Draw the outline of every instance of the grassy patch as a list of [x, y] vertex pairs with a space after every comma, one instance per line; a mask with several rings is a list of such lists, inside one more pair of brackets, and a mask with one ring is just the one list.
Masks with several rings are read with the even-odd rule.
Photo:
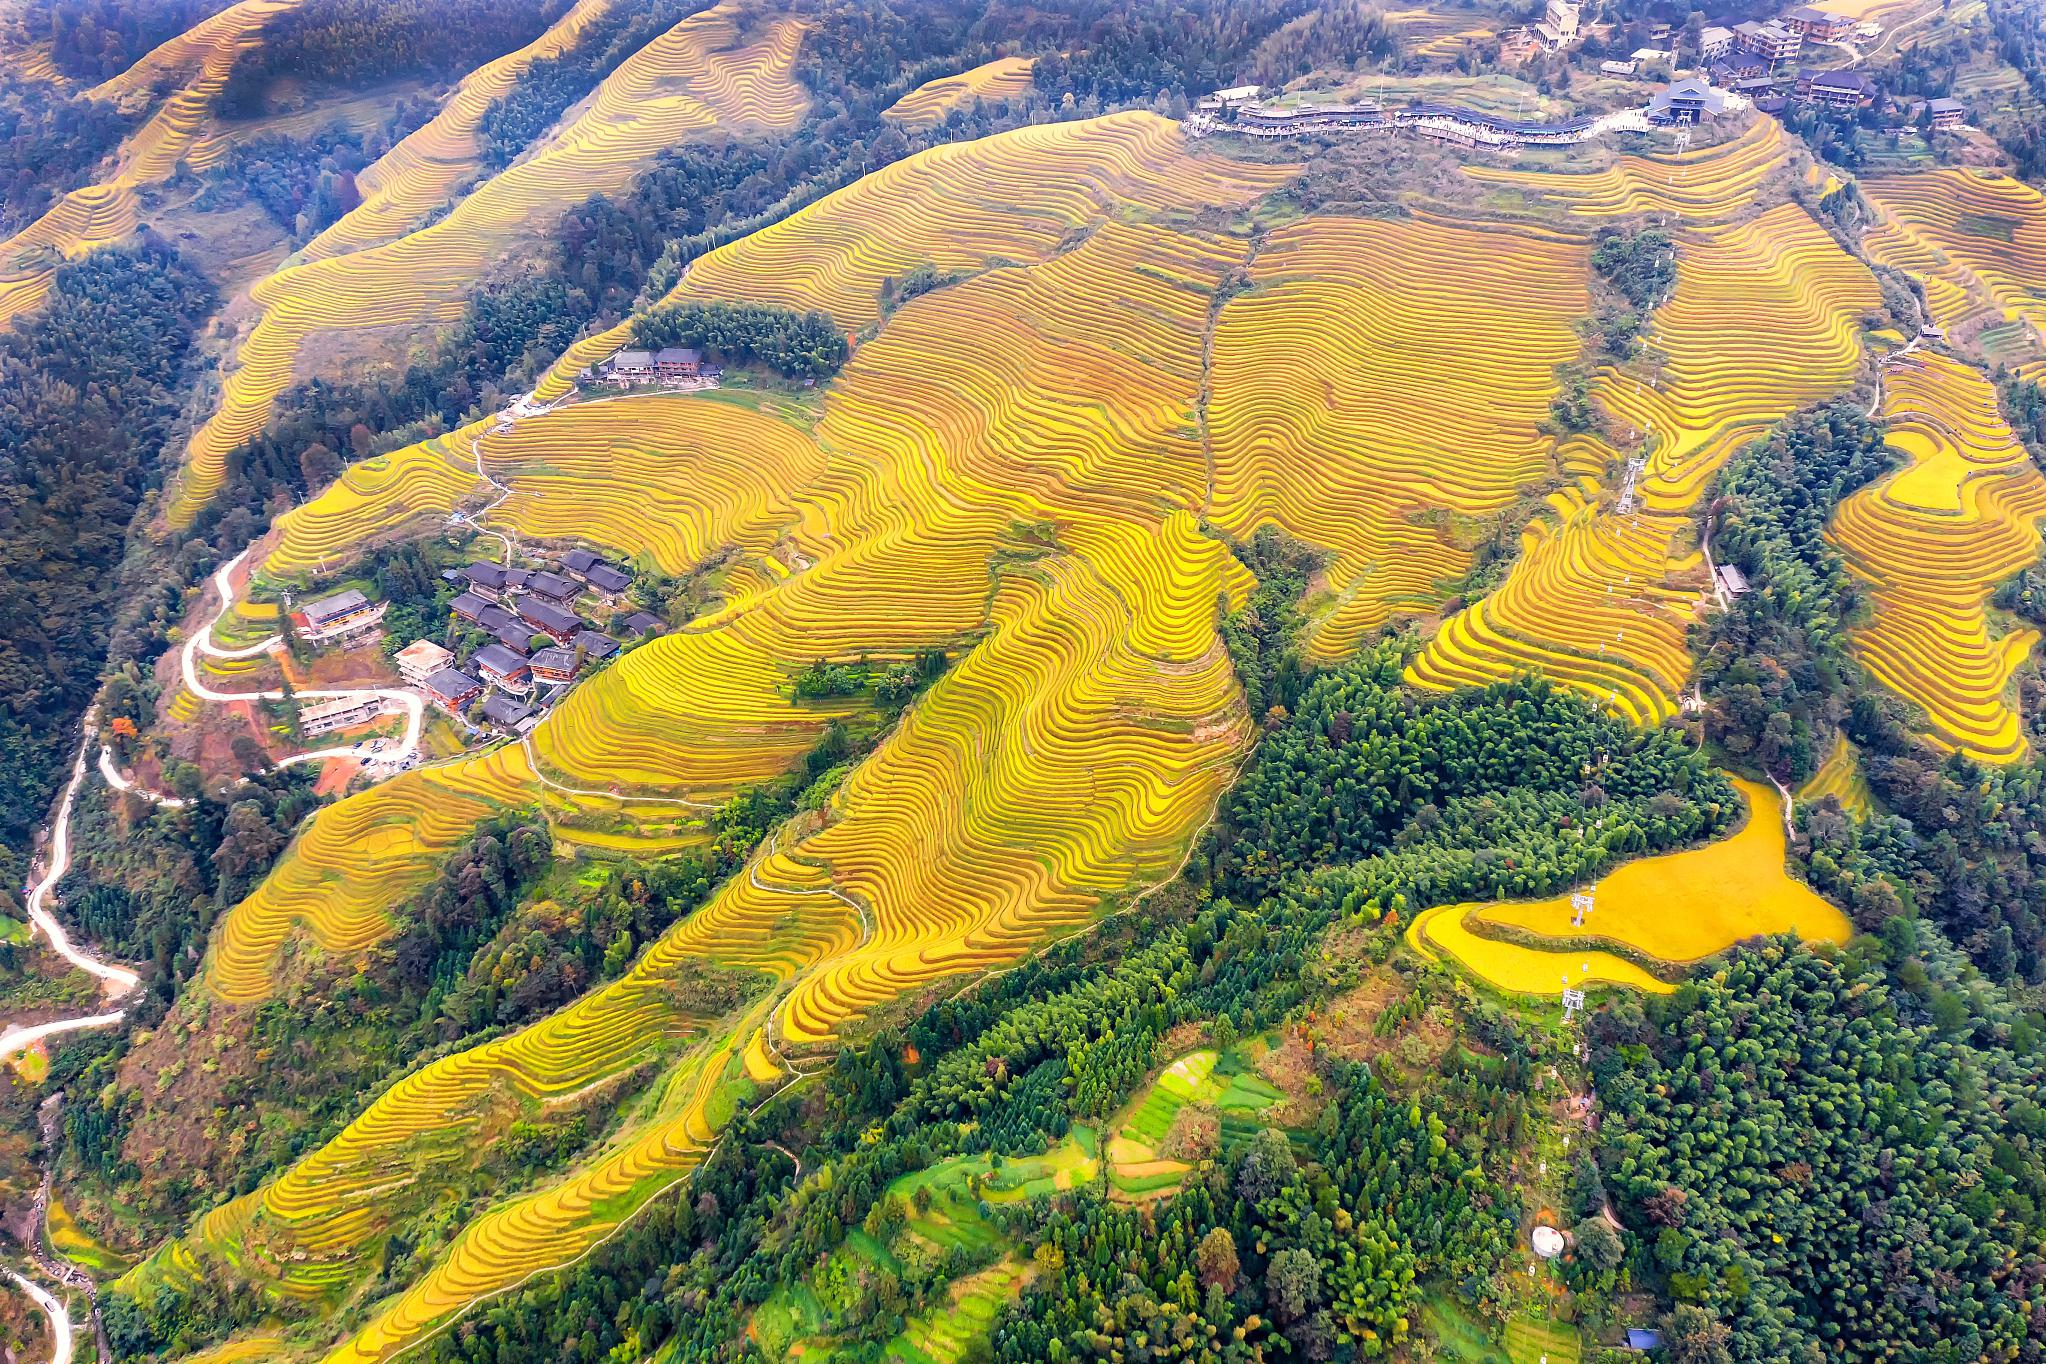
[[1424, 1298], [1422, 1306], [1422, 1322], [1440, 1345], [1439, 1358], [1457, 1364], [1513, 1364], [1512, 1357], [1495, 1340], [1492, 1332], [1455, 1299], [1440, 1291], [1431, 1291]]
[[1957, 218], [1956, 223], [1959, 230], [1970, 235], [1990, 238], [2008, 243], [2014, 241], [2014, 234], [2020, 224], [2018, 219], [1997, 215], [1975, 213], [1964, 213]]
[[1575, 1364], [1581, 1364], [1582, 1346], [1578, 1331], [1570, 1325], [1549, 1321], [1537, 1321], [1523, 1318], [1508, 1322], [1505, 1333], [1506, 1355], [1512, 1364]]

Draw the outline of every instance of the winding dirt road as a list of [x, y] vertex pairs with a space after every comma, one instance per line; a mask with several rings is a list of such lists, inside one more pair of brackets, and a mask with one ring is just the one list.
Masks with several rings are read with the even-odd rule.
[[[283, 641], [276, 634], [251, 645], [227, 650], [213, 643], [213, 630], [235, 604], [231, 576], [251, 552], [246, 549], [215, 572], [211, 579], [221, 603], [218, 612], [183, 645], [181, 660], [183, 685], [200, 699], [215, 702], [284, 699], [283, 691], [226, 692], [215, 689], [200, 680], [197, 664], [199, 654], [228, 659], [246, 658], [269, 652]], [[394, 768], [416, 752], [423, 726], [424, 702], [413, 692], [387, 688], [305, 689], [294, 694], [299, 699], [356, 699], [373, 696], [381, 701], [386, 712], [403, 710], [408, 717], [404, 740], [395, 752], [379, 755], [377, 763]], [[344, 744], [278, 758], [277, 766], [361, 756], [356, 744]]]
[[65, 1305], [41, 1285], [9, 1268], [7, 1276], [40, 1307], [50, 1322], [54, 1341], [51, 1364], [72, 1364], [75, 1352], [74, 1330]]

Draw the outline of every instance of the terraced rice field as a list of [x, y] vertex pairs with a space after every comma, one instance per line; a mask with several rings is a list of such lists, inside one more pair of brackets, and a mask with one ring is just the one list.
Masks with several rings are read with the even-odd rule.
[[1412, 59], [1452, 58], [1462, 51], [1466, 43], [1475, 43], [1494, 36], [1498, 30], [1495, 24], [1474, 21], [1479, 17], [1472, 13], [1440, 12], [1424, 7], [1385, 11], [1382, 19], [1398, 41], [1402, 53]]
[[296, 0], [241, 0], [144, 56], [130, 71], [90, 91], [92, 97], [126, 102], [147, 99], [161, 81], [177, 82], [161, 106], [121, 145], [107, 178], [68, 193], [38, 219], [0, 245], [0, 326], [41, 305], [59, 265], [130, 236], [139, 223], [137, 189], [166, 180], [177, 168], [202, 132], [212, 101], [225, 84], [239, 55], [258, 43], [265, 22], [296, 4]]
[[313, 239], [300, 254], [308, 261], [331, 259], [392, 239], [412, 229], [426, 214], [449, 200], [463, 182], [478, 172], [481, 149], [478, 135], [483, 114], [537, 61], [554, 58], [573, 46], [590, 23], [606, 15], [619, 0], [580, 0], [531, 44], [478, 67], [460, 82], [435, 115], [357, 177], [363, 202]]
[[1576, 217], [1670, 214], [1679, 271], [1670, 298], [1654, 313], [1646, 340], [1656, 372], [1649, 382], [1609, 367], [1597, 376], [1592, 395], [1616, 441], [1644, 458], [1636, 514], [1623, 517], [1607, 505], [1583, 458], [1584, 481], [1549, 498], [1549, 511], [1523, 532], [1522, 554], [1498, 591], [1446, 622], [1409, 671], [1410, 681], [1442, 690], [1536, 671], [1588, 693], [1641, 723], [1658, 723], [1674, 715], [1691, 666], [1685, 635], [1706, 584], [1689, 514], [1732, 452], [1790, 413], [1849, 387], [1862, 365], [1861, 319], [1881, 302], [1873, 277], [1794, 203], [1758, 204], [1758, 193], [1788, 177], [1786, 148], [1776, 124], [1762, 120], [1741, 137], [1720, 146], [1671, 158], [1621, 157], [1613, 167], [1588, 175], [1469, 168], [1481, 180], [1507, 183]]
[[[1495, 902], [1438, 907], [1415, 919], [1407, 940], [1430, 955], [1443, 952], [1496, 987], [1519, 993], [1549, 993], [1585, 982], [1628, 985], [1657, 992], [1671, 989], [1625, 955], [1585, 948], [1602, 942], [1651, 961], [1681, 965], [1701, 960], [1751, 936], [1794, 932], [1806, 940], [1844, 943], [1853, 931], [1844, 914], [1787, 873], [1782, 803], [1772, 789], [1737, 777], [1733, 781], [1748, 805], [1748, 819], [1733, 836], [1699, 848], [1628, 862], [1594, 887], [1595, 906], [1581, 927], [1574, 927], [1570, 893], [1534, 902]], [[1482, 937], [1473, 928], [1491, 925], [1558, 943], [1552, 950]]]
[[472, 496], [488, 490], [476, 473], [472, 448], [490, 424], [481, 421], [451, 433], [348, 465], [341, 478], [312, 499], [277, 519], [282, 539], [264, 564], [267, 572], [277, 576], [297, 578], [321, 571], [359, 552], [362, 546], [425, 519], [442, 519]]
[[[487, 421], [352, 465], [318, 497], [278, 518], [282, 537], [264, 565], [273, 574], [296, 576], [348, 558], [370, 540], [484, 500], [497, 502], [479, 524], [531, 538], [589, 541], [679, 576], [727, 545], [764, 556], [798, 516], [789, 495], [822, 470], [824, 454], [806, 434], [749, 408], [684, 395], [651, 393], [579, 404], [500, 433]], [[504, 500], [475, 473], [479, 459], [486, 474], [512, 491]]]
[[926, 126], [940, 123], [951, 111], [982, 100], [997, 101], [1019, 98], [1029, 90], [1036, 59], [1027, 57], [1002, 57], [955, 75], [929, 81], [900, 98], [883, 115], [911, 126]]
[[[223, 1259], [275, 1292], [333, 1302], [361, 1280], [387, 1227], [456, 1178], [482, 1126], [546, 1096], [565, 1096], [652, 1059], [675, 1066], [651, 1108], [567, 1180], [506, 1202], [466, 1227], [452, 1252], [332, 1356], [381, 1360], [532, 1269], [571, 1258], [693, 1167], [741, 1092], [782, 1075], [781, 1048], [829, 1045], [846, 1023], [921, 983], [1001, 964], [1173, 871], [1246, 751], [1250, 725], [1216, 627], [1217, 604], [1243, 601], [1249, 576], [1194, 520], [1207, 480], [1196, 416], [1210, 298], [1248, 244], [1134, 220], [1145, 210], [1188, 218], [1206, 193], [1227, 208], [1245, 205], [1285, 172], [1171, 174], [1177, 131], [1140, 114], [1007, 139], [1007, 183], [1073, 174], [1083, 189], [1038, 193], [1021, 212], [1087, 218], [1097, 230], [1061, 255], [1047, 230], [1037, 259], [913, 300], [856, 354], [827, 399], [812, 453], [788, 452], [787, 524], [760, 470], [685, 450], [689, 419], [642, 451], [648, 469], [704, 508], [698, 538], [662, 548], [652, 514], [603, 531], [653, 556], [753, 536], [783, 557], [686, 630], [634, 651], [584, 686], [534, 734], [535, 771], [518, 748], [420, 773], [387, 802], [420, 801], [439, 783], [492, 804], [605, 802], [643, 811], [659, 800], [707, 800], [801, 752], [830, 711], [783, 700], [788, 678], [817, 655], [967, 649], [878, 749], [839, 786], [822, 827], [777, 845], [644, 955], [627, 976], [543, 1023], [429, 1066], [382, 1097], [339, 1137], [259, 1194], [228, 1206], [137, 1275], [176, 1277]], [[344, 951], [394, 903], [426, 839], [395, 841], [384, 885], [330, 881], [328, 899], [290, 894], [325, 837], [316, 826], [266, 886], [232, 912], [207, 979], [219, 993], [251, 989], [295, 925]], [[669, 398], [588, 404], [529, 419], [504, 438], [506, 469], [525, 458], [538, 479], [560, 460], [637, 458], [599, 443], [619, 412], [701, 414], [710, 404]], [[677, 985], [716, 967], [741, 970], [767, 994], [718, 1024], [688, 1013]], [[853, 235], [844, 215], [875, 212], [873, 197], [849, 190], [812, 215], [812, 229]], [[929, 218], [929, 176], [907, 175], [896, 221]], [[320, 815], [340, 826], [380, 808], [346, 802]], [[1132, 143], [1159, 151], [1153, 174], [1130, 172]], [[517, 515], [553, 514], [548, 484]], [[1093, 146], [1094, 169], [1077, 168], [1074, 149]]]
[[2029, 748], [2011, 698], [2011, 679], [2039, 641], [2036, 629], [1993, 625], [1987, 603], [2000, 582], [2037, 561], [2041, 546], [2039, 523], [2046, 515], [2046, 479], [2003, 419], [1995, 390], [1981, 373], [1959, 361], [1927, 352], [1900, 357], [1886, 369], [1883, 411], [1889, 423], [1888, 443], [1907, 458], [1906, 466], [1848, 498], [1837, 510], [1827, 533], [1872, 597], [1868, 622], [1849, 636], [1854, 655], [1884, 684], [1925, 711], [1929, 723], [1924, 735], [1938, 746], [1993, 764], [2018, 761]]
[[1594, 219], [1621, 218], [1637, 214], [1670, 214], [1687, 223], [1719, 223], [1750, 208], [1772, 177], [1780, 181], [1788, 171], [1791, 147], [1788, 136], [1774, 120], [1759, 119], [1727, 142], [1673, 156], [1622, 155], [1611, 166], [1585, 173], [1469, 165], [1462, 172], [1483, 183], [1513, 187], [1570, 215]]
[[1701, 598], [1702, 559], [1679, 548], [1689, 524], [1676, 517], [1618, 516], [1602, 505], [1589, 482], [1556, 493], [1523, 531], [1520, 556], [1497, 591], [1448, 619], [1409, 669], [1408, 681], [1440, 691], [1503, 680], [1524, 672], [1538, 672], [1585, 693], [1640, 724], [1659, 724], [1678, 713], [1678, 697], [1692, 666], [1685, 636]]
[[1279, 184], [1290, 173], [1229, 162], [1190, 148], [1176, 123], [1145, 113], [1121, 113], [1083, 122], [1033, 126], [962, 144], [944, 146], [889, 166], [828, 199], [696, 261], [671, 298], [746, 301], [828, 311], [845, 330], [857, 330], [879, 322], [881, 282], [928, 263], [945, 272], [977, 271], [999, 261], [1033, 264], [1048, 260], [1072, 234], [1090, 230], [1113, 213], [1161, 213], [1190, 204], [1241, 201], [1246, 191]]
[[[687, 18], [626, 60], [603, 82], [579, 115], [538, 150], [474, 190], [441, 221], [390, 241], [337, 255], [308, 250], [307, 259], [260, 282], [251, 293], [262, 315], [238, 349], [238, 367], [226, 379], [219, 409], [190, 440], [180, 489], [169, 513], [174, 524], [187, 522], [219, 486], [228, 453], [262, 429], [277, 395], [291, 382], [302, 348], [315, 333], [447, 323], [459, 318], [475, 280], [515, 239], [544, 230], [565, 209], [590, 195], [619, 190], [658, 153], [678, 140], [721, 128], [738, 132], [787, 129], [799, 118], [807, 102], [792, 72], [804, 27], [793, 20], [766, 22], [754, 33], [743, 33], [735, 9], [726, 7]], [[407, 210], [429, 180], [408, 180], [394, 168], [388, 194], [369, 202], [385, 218]], [[331, 250], [354, 238], [335, 231], [382, 235], [391, 223], [373, 217], [351, 227], [352, 213], [327, 234]]]
[[[255, 891], [225, 915], [206, 963], [204, 982], [211, 993], [229, 1002], [250, 1003], [270, 997], [278, 953], [295, 937], [322, 954], [356, 957], [389, 934], [392, 911], [431, 880], [441, 860], [487, 816], [506, 809], [538, 806], [563, 837], [572, 841], [585, 826], [626, 829], [608, 842], [627, 852], [671, 852], [678, 842], [702, 841], [704, 814], [744, 784], [771, 779], [786, 767], [791, 741], [757, 743], [739, 755], [705, 746], [665, 769], [662, 798], [651, 801], [615, 780], [598, 789], [567, 780], [578, 773], [536, 772], [524, 749], [512, 745], [449, 764], [408, 772], [320, 811]], [[646, 673], [664, 668], [660, 646], [637, 650], [592, 680], [577, 699], [583, 721], [617, 703], [606, 690], [631, 688]], [[814, 732], [833, 712], [826, 711], [811, 721]], [[719, 707], [743, 700], [736, 696], [715, 698]], [[671, 716], [669, 724], [688, 734], [686, 722]], [[536, 751], [547, 753], [543, 739], [535, 737]]]
[[1175, 1059], [1153, 1083], [1138, 1093], [1112, 1126], [1106, 1150], [1111, 1188], [1127, 1197], [1148, 1198], [1177, 1189], [1191, 1166], [1160, 1151], [1180, 1112], [1190, 1105], [1209, 1107], [1219, 1119], [1223, 1148], [1231, 1152], [1250, 1140], [1264, 1124], [1259, 1116], [1283, 1098], [1280, 1091], [1249, 1069], [1239, 1057], [1203, 1049]]
[[1830, 796], [1838, 802], [1844, 812], [1855, 818], [1867, 818], [1874, 810], [1873, 796], [1858, 767], [1858, 751], [1843, 733], [1836, 733], [1832, 746], [1811, 779], [1796, 792], [1800, 804], [1815, 804]]
[[1617, 380], [1604, 385], [1599, 396], [1615, 422], [1654, 437], [1641, 491], [1645, 506], [1658, 511], [1688, 512], [1728, 457], [1783, 416], [1850, 384], [1862, 360], [1861, 318], [1880, 305], [1879, 292], [1866, 268], [1847, 255], [1801, 207], [1784, 203], [1748, 222], [1699, 228], [1679, 240], [1677, 284], [1667, 304], [1657, 311], [1648, 341], [1663, 364], [1660, 386], [1646, 388]]
[[1538, 232], [1499, 233], [1431, 221], [1310, 218], [1273, 232], [1252, 265], [1253, 288], [1225, 305], [1216, 332], [1208, 422], [1214, 467], [1210, 517], [1224, 532], [1243, 538], [1268, 522], [1328, 551], [1332, 603], [1310, 637], [1315, 657], [1337, 658], [1397, 612], [1426, 612], [1470, 566], [1471, 554], [1439, 512], [1478, 518], [1504, 510], [1524, 487], [1554, 474], [1553, 440], [1539, 430], [1557, 390], [1554, 367], [1575, 357], [1582, 345], [1572, 325], [1588, 308], [1586, 243]]
[[1425, 911], [1408, 927], [1406, 942], [1427, 960], [1449, 959], [1495, 988], [1512, 994], [1555, 995], [1565, 988], [1623, 986], [1649, 993], [1672, 993], [1675, 987], [1621, 956], [1597, 949], [1542, 949], [1480, 937], [1469, 931], [1465, 915], [1469, 906], [1444, 905]]
[[1922, 174], [1868, 179], [1860, 183], [1865, 196], [1880, 210], [1883, 221], [1866, 233], [1865, 248], [1874, 261], [1907, 271], [1923, 285], [1934, 324], [1966, 338], [1986, 324], [2015, 324], [2024, 334], [2021, 354], [1989, 357], [2015, 363], [2020, 359], [2037, 359], [2046, 348], [2046, 201], [2038, 190], [2013, 179], [1951, 168]]
[[1014, 1261], [1003, 1261], [959, 1280], [949, 1291], [946, 1306], [919, 1314], [908, 1322], [902, 1335], [890, 1345], [891, 1355], [909, 1364], [954, 1364], [964, 1356], [971, 1343], [986, 1338], [1002, 1310], [1015, 1300], [1032, 1273], [1029, 1265]]

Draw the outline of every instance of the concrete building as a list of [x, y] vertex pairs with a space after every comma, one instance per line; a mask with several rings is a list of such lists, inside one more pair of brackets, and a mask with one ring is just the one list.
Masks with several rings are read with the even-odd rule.
[[361, 636], [377, 628], [387, 609], [387, 603], [371, 603], [361, 591], [351, 589], [307, 603], [294, 614], [294, 625], [302, 639], [310, 643], [323, 644]]
[[455, 656], [448, 650], [435, 642], [422, 639], [406, 646], [395, 657], [402, 678], [408, 685], [419, 686], [434, 674], [452, 665]]
[[1703, 29], [1700, 35], [1700, 64], [1708, 64], [1725, 56], [1731, 51], [1734, 38], [1733, 30], [1723, 27], [1711, 26]]
[[653, 351], [642, 349], [626, 349], [618, 352], [600, 367], [603, 376], [620, 385], [651, 380], [656, 376]]
[[1795, 59], [1801, 50], [1804, 36], [1778, 20], [1764, 22], [1748, 21], [1736, 26], [1734, 30], [1735, 43], [1742, 50], [1772, 64]]
[[1647, 116], [1652, 124], [1695, 124], [1723, 110], [1725, 106], [1724, 96], [1702, 78], [1688, 77], [1672, 83], [1659, 92], [1651, 99]]
[[369, 723], [382, 714], [385, 708], [380, 698], [373, 696], [338, 698], [302, 707], [299, 714], [300, 735], [308, 739]]
[[1786, 12], [1780, 21], [1788, 28], [1813, 41], [1833, 43], [1844, 41], [1853, 34], [1857, 22], [1849, 16], [1833, 13], [1811, 5], [1801, 5]]
[[1581, 5], [1567, 0], [1548, 0], [1544, 18], [1534, 26], [1534, 32], [1546, 48], [1552, 50], [1575, 42], [1580, 34]]

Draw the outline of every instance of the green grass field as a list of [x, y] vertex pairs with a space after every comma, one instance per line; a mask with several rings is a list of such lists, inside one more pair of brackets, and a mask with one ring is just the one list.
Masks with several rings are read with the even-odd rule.
[[1520, 1318], [1507, 1323], [1503, 1342], [1449, 1294], [1433, 1290], [1423, 1299], [1422, 1322], [1440, 1345], [1439, 1358], [1458, 1364], [1570, 1364], [1581, 1364], [1582, 1344], [1577, 1330], [1569, 1324]]

